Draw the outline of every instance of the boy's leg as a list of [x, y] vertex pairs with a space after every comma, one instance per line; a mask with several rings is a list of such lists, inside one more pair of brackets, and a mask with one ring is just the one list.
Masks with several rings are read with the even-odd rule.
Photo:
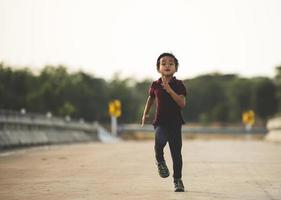
[[159, 125], [156, 129], [155, 142], [155, 154], [157, 162], [158, 174], [159, 172], [160, 177], [165, 178], [166, 178], [170, 175], [169, 170], [166, 164], [164, 157], [164, 148], [167, 142], [167, 134], [166, 129], [160, 126]]
[[182, 176], [182, 154], [181, 156], [182, 143], [181, 126], [177, 127], [175, 127], [171, 129], [170, 128], [169, 137], [169, 145], [172, 158], [173, 162], [173, 167], [174, 173], [173, 175], [174, 179], [180, 179]]
[[165, 161], [164, 156], [164, 148], [167, 142], [167, 131], [161, 126], [157, 126], [155, 132], [156, 130], [155, 139], [155, 147], [154, 145], [155, 154], [157, 162], [161, 162]]

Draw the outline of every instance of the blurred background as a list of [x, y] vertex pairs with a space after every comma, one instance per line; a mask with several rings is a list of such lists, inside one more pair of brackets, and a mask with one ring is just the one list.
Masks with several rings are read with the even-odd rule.
[[177, 0], [173, 1], [165, 0], [132, 0], [106, 1], [70, 0], [0, 0], [0, 109], [25, 113], [39, 113], [44, 115], [61, 117], [68, 120], [73, 119], [91, 123], [96, 121], [108, 127], [111, 121], [108, 109], [109, 103], [113, 98], [121, 101], [122, 113], [118, 120], [120, 124], [139, 124], [151, 82], [159, 77], [155, 64], [158, 56], [164, 52], [171, 52], [179, 59], [180, 67], [175, 76], [183, 80], [187, 88], [187, 105], [182, 112], [188, 126], [243, 126], [242, 114], [250, 109], [254, 114], [253, 126], [265, 127], [268, 119], [281, 113], [281, 2], [277, 0], [212, 0]]

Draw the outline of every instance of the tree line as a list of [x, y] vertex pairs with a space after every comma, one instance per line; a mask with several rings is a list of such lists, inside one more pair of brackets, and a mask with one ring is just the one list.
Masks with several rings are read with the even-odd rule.
[[[43, 113], [50, 112], [54, 115], [61, 116], [67, 116], [78, 119], [82, 118], [87, 121], [92, 121], [109, 122], [108, 107], [108, 103], [113, 99], [119, 99], [122, 104], [122, 114], [119, 120], [122, 123], [139, 123], [148, 93], [148, 89], [153, 80], [148, 79], [139, 81], [128, 78], [121, 79], [117, 74], [110, 80], [106, 80], [80, 71], [70, 74], [65, 66], [45, 66], [43, 70], [37, 75], [33, 74], [29, 68], [15, 69], [0, 62], [0, 109], [17, 110], [24, 108], [28, 112], [36, 112]], [[259, 122], [265, 123], [267, 119], [281, 112], [281, 66], [276, 68], [276, 74], [274, 78], [262, 77], [244, 78], [234, 74], [222, 74], [216, 73], [203, 75], [190, 79], [183, 80], [187, 88], [187, 105], [183, 111], [183, 116], [187, 122], [199, 122], [207, 124], [215, 122], [226, 123], [237, 123], [241, 122], [241, 116], [244, 111], [249, 110], [253, 110]]]

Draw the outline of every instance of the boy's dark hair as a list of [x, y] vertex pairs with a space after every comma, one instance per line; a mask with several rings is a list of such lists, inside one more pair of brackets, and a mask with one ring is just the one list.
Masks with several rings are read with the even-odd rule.
[[157, 65], [157, 70], [159, 70], [160, 64], [160, 59], [166, 56], [172, 57], [173, 58], [175, 63], [176, 71], [178, 70], [178, 66], [179, 64], [177, 58], [171, 53], [163, 53], [158, 57], [156, 67]]

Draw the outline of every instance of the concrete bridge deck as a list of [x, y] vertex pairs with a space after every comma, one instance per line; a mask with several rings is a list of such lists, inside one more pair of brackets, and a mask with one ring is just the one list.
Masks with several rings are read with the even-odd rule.
[[[183, 144], [183, 157], [184, 161], [183, 180], [188, 191], [184, 193], [177, 193], [173, 192], [172, 178], [163, 179], [158, 176], [154, 162], [153, 141], [131, 142], [122, 142], [111, 144], [94, 143], [74, 145], [56, 146], [16, 151], [15, 153], [0, 153], [0, 200], [52, 200], [56, 199], [79, 200], [118, 200], [134, 199], [143, 200], [176, 200], [185, 199], [199, 200], [203, 199], [210, 200], [214, 199], [265, 200], [281, 199], [281, 145], [262, 141], [213, 141], [185, 140]], [[167, 161], [171, 171], [171, 161], [167, 145], [166, 150]]]

